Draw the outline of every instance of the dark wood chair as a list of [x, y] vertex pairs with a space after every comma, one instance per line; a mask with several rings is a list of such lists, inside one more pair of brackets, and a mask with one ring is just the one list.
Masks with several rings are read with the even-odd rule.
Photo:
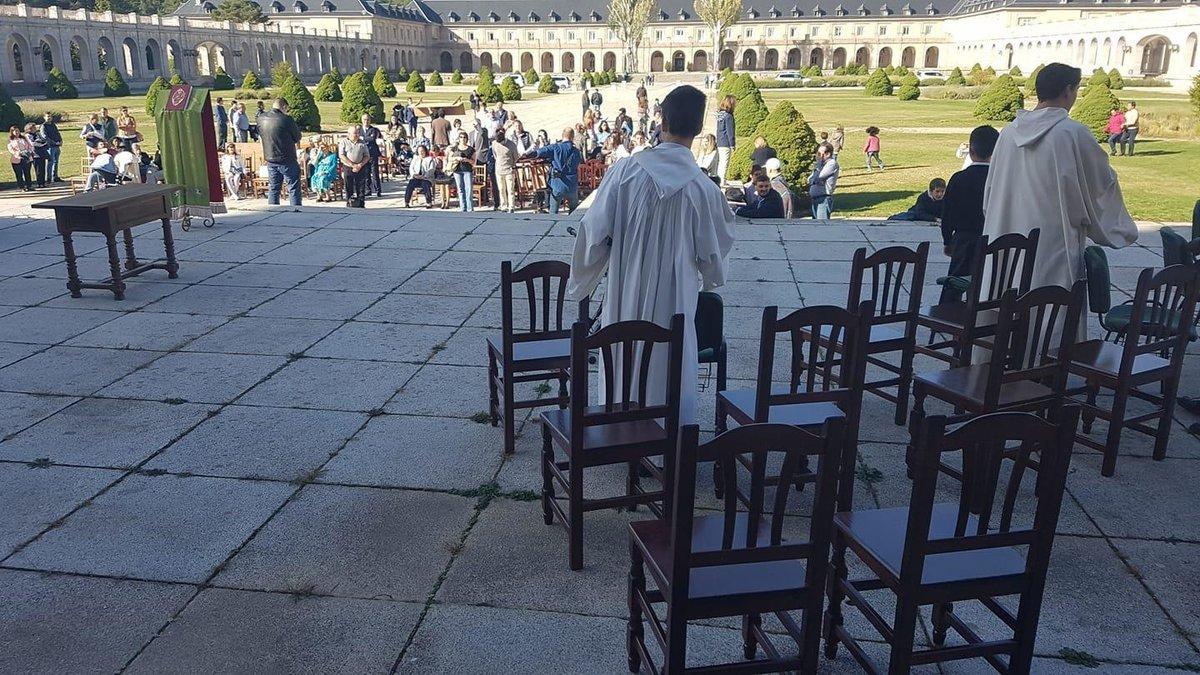
[[[692, 672], [816, 672], [819, 656], [820, 626], [839, 463], [846, 429], [842, 419], [833, 417], [819, 434], [783, 424], [752, 424], [729, 431], [702, 445], [698, 445], [699, 428], [692, 424], [681, 429], [680, 445], [668, 497], [669, 509], [666, 519], [630, 523], [631, 565], [629, 578], [628, 671], [673, 674]], [[742, 616], [744, 661], [687, 669], [685, 663], [688, 622]], [[744, 454], [754, 456], [749, 503], [743, 511], [732, 493], [725, 498], [722, 512], [699, 516], [694, 504], [698, 462], [716, 461], [726, 468], [729, 481], [735, 480], [736, 457]], [[797, 541], [785, 535], [785, 509], [794, 475], [813, 457], [816, 464], [812, 509], [805, 538]], [[774, 613], [796, 645], [797, 656], [785, 655], [762, 627], [762, 615]], [[771, 508], [766, 508], [765, 466], [775, 458], [782, 467], [780, 488], [774, 491]], [[647, 620], [665, 658], [659, 669], [646, 646], [643, 622]], [[653, 606], [665, 604], [665, 621]], [[655, 589], [647, 590], [647, 569]]]
[[[909, 507], [837, 513], [834, 519], [832, 571], [825, 621], [825, 656], [833, 659], [841, 643], [868, 673], [880, 673], [857, 640], [844, 628], [843, 599], [857, 607], [890, 647], [889, 674], [900, 675], [917, 665], [980, 657], [1001, 673], [1029, 674], [1053, 540], [1063, 497], [1079, 409], [1075, 405], [1061, 407], [1049, 421], [1027, 412], [1001, 412], [978, 417], [946, 434], [947, 419], [939, 416], [923, 420], [917, 437], [912, 495]], [[954, 602], [977, 601], [1012, 631], [1010, 638], [986, 639], [954, 612]], [[967, 478], [958, 484], [958, 501], [934, 503], [940, 467], [946, 454], [959, 455]], [[913, 648], [919, 607], [932, 604], [933, 648], [917, 651]], [[895, 615], [890, 626], [865, 593], [886, 589], [895, 595]], [[850, 550], [873, 574], [867, 579], [849, 580], [846, 552]], [[1039, 452], [1041, 467], [1034, 475], [1033, 489], [1020, 490], [1031, 454]], [[997, 600], [1004, 596], [1018, 596], [1015, 614]], [[945, 645], [952, 629], [966, 644]], [[1013, 458], [1005, 485], [1000, 481], [1005, 460]], [[1005, 451], [1008, 443], [1018, 444], [1016, 451]]]
[[[497, 426], [502, 416], [504, 429], [504, 454], [512, 454], [515, 449], [515, 411], [549, 405], [565, 406], [568, 402], [567, 383], [570, 378], [570, 317], [564, 319], [566, 285], [571, 267], [562, 261], [541, 261], [528, 264], [514, 272], [511, 261], [501, 263], [501, 335], [487, 337], [489, 377], [489, 413], [492, 426]], [[560, 383], [557, 397], [515, 400], [515, 384], [542, 381], [555, 378]], [[518, 286], [524, 286], [528, 310], [528, 328], [518, 327], [514, 315], [514, 290]], [[577, 319], [588, 318], [589, 302], [586, 298], [579, 302]]]
[[1192, 264], [1196, 262], [1190, 246], [1191, 242], [1176, 232], [1173, 228], [1164, 226], [1159, 230], [1163, 251], [1164, 267], [1180, 264]]
[[473, 168], [472, 175], [473, 183], [472, 192], [473, 205], [478, 208], [487, 203], [492, 198], [491, 191], [489, 184], [489, 174], [487, 164], [476, 164]]
[[[832, 417], [843, 417], [849, 429], [839, 490], [839, 508], [850, 509], [865, 369], [865, 353], [874, 303], [865, 300], [854, 312], [837, 306], [814, 306], [796, 310], [777, 320], [778, 307], [768, 306], [763, 311], [756, 389], [721, 391], [716, 395], [716, 433], [724, 433], [731, 419], [738, 425], [766, 422], [788, 424], [810, 429], [819, 427]], [[789, 334], [792, 344], [786, 386], [773, 385], [777, 339], [780, 334]], [[722, 497], [725, 489], [725, 470], [718, 462], [713, 469], [717, 497]], [[797, 487], [816, 478], [810, 471], [797, 474]], [[748, 470], [752, 468], [750, 458], [739, 455], [736, 461]], [[843, 345], [842, 349], [831, 349], [821, 343], [830, 342]], [[778, 484], [778, 476], [767, 477], [768, 485]], [[738, 496], [747, 499], [733, 485]], [[811, 336], [824, 336], [815, 341]]]
[[[628, 321], [611, 324], [590, 335], [588, 321], [575, 322], [571, 335], [571, 392], [569, 409], [543, 412], [542, 502], [545, 524], [551, 525], [556, 515], [568, 528], [570, 569], [578, 570], [583, 568], [583, 514], [588, 511], [645, 504], [660, 516], [664, 490], [643, 491], [638, 474], [643, 471], [664, 484], [671, 467], [661, 468], [649, 459], [661, 455], [667, 463], [675, 452], [679, 426], [684, 316], [676, 313], [668, 329], [646, 321]], [[608, 498], [584, 499], [584, 469], [623, 463], [628, 465], [626, 494]], [[598, 350], [602, 405], [589, 406], [587, 362], [589, 350]], [[566, 509], [556, 501], [555, 484], [566, 494]], [[666, 385], [664, 389], [650, 391], [650, 378]], [[565, 461], [557, 458], [556, 449], [565, 453]]]
[[718, 293], [702, 291], [699, 294], [694, 323], [697, 337], [698, 363], [715, 364], [717, 373], [717, 391], [725, 391], [727, 383], [727, 360], [728, 352], [723, 330], [723, 300]]
[[[1122, 430], [1127, 428], [1155, 437], [1154, 460], [1164, 460], [1172, 424], [1172, 419], [1186, 346], [1193, 333], [1194, 312], [1200, 287], [1200, 273], [1194, 265], [1176, 265], [1159, 270], [1144, 269], [1139, 277], [1131, 311], [1131, 318], [1122, 344], [1118, 345], [1099, 340], [1090, 340], [1079, 344], [1072, 351], [1068, 366], [1069, 373], [1083, 379], [1085, 384], [1068, 392], [1073, 397], [1085, 393], [1083, 433], [1075, 440], [1104, 454], [1101, 475], [1114, 476]], [[1101, 444], [1086, 436], [1096, 416], [1109, 422], [1106, 440]], [[1155, 405], [1155, 409], [1126, 418], [1126, 409], [1130, 396]], [[1112, 408], [1107, 410], [1097, 405], [1097, 397], [1101, 388], [1113, 390]], [[1159, 393], [1148, 391], [1148, 385], [1157, 385]], [[1145, 423], [1155, 418], [1158, 422], [1154, 428]]]
[[916, 344], [914, 351], [943, 361], [953, 366], [965, 363], [964, 354], [969, 357], [971, 347], [977, 339], [992, 334], [995, 328], [995, 312], [1004, 293], [1012, 287], [1022, 294], [1030, 289], [1040, 230], [1034, 228], [1028, 236], [1017, 233], [1009, 233], [992, 240], [985, 236], [980, 237], [977, 243], [979, 251], [974, 258], [974, 266], [964, 300], [942, 302], [920, 311], [917, 324], [930, 330], [930, 339], [928, 344]]

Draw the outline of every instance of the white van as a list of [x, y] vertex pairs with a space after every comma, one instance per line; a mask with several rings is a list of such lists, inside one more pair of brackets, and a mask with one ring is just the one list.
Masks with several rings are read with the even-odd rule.
[[560, 92], [565, 91], [570, 89], [572, 83], [570, 78], [564, 75], [552, 75], [551, 79], [555, 84]]
[[924, 69], [916, 71], [916, 76], [921, 79], [926, 78], [939, 78], [944, 77], [943, 71], [932, 69]]

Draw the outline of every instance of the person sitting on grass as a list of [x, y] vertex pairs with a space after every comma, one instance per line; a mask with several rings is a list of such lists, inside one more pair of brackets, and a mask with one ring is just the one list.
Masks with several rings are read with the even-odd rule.
[[930, 181], [928, 190], [918, 195], [915, 204], [906, 211], [889, 216], [889, 220], [896, 221], [918, 221], [939, 222], [942, 216], [947, 183], [943, 178], [935, 178]]
[[734, 214], [739, 217], [761, 219], [784, 217], [784, 205], [779, 193], [773, 188], [770, 178], [764, 173], [760, 173], [755, 177], [754, 188], [756, 199], [754, 203], [739, 207]]

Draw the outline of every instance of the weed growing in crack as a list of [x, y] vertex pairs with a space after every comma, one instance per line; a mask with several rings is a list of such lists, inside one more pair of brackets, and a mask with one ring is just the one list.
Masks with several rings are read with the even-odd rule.
[[488, 424], [491, 420], [491, 416], [489, 412], [484, 411], [480, 411], [472, 415], [469, 419], [475, 423], [484, 424]]
[[298, 486], [306, 485], [314, 482], [324, 475], [328, 471], [324, 468], [315, 468], [298, 473], [289, 483]]
[[39, 469], [48, 468], [54, 465], [54, 463], [49, 457], [41, 457], [26, 463], [26, 466], [31, 469]]

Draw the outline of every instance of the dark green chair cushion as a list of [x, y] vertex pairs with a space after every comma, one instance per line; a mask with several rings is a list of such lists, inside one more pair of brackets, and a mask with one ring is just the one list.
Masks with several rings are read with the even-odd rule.
[[939, 285], [947, 287], [964, 294], [970, 287], [971, 281], [971, 276], [944, 276], [938, 278], [935, 282]]

